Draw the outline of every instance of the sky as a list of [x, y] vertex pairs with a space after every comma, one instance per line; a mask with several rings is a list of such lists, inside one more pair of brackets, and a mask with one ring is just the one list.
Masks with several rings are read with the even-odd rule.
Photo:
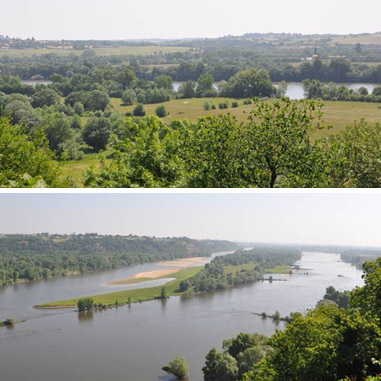
[[239, 242], [327, 244], [362, 246], [381, 246], [381, 193], [364, 194], [290, 193], [210, 194], [180, 193], [156, 193], [134, 194], [129, 193], [73, 194], [24, 194], [10, 194], [0, 193], [0, 234], [21, 233], [84, 233], [115, 234], [126, 235], [131, 234], [161, 237], [178, 237], [185, 236], [198, 239], [224, 239]]
[[380, 18], [381, 4], [380, 0], [233, 0], [106, 0], [1, 0], [1, 13], [0, 34], [23, 38], [32, 37], [39, 39], [111, 39], [175, 38], [218, 37], [226, 35], [239, 35], [256, 32], [319, 33], [330, 33], [341, 34], [371, 32], [377, 32], [381, 30]]

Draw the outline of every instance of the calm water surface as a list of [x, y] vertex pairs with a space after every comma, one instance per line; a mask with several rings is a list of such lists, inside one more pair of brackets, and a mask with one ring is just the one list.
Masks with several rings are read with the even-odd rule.
[[[322, 297], [327, 286], [332, 285], [341, 290], [351, 289], [362, 284], [361, 271], [341, 261], [338, 254], [304, 253], [301, 261], [297, 262], [302, 269], [291, 276], [274, 276], [285, 281], [260, 282], [224, 291], [187, 297], [172, 297], [166, 302], [154, 301], [108, 310], [82, 314], [67, 309], [60, 313], [56, 311], [33, 311], [30, 305], [59, 298], [77, 296], [109, 289], [103, 282], [124, 278], [126, 274], [154, 269], [156, 265], [145, 265], [116, 271], [5, 288], [0, 293], [0, 311], [3, 316], [5, 310], [34, 318], [11, 329], [0, 328], [0, 359], [1, 379], [9, 381], [43, 381], [47, 380], [64, 381], [70, 380], [93, 381], [115, 380], [142, 381], [170, 379], [159, 368], [178, 355], [187, 357], [191, 371], [191, 380], [201, 380], [205, 354], [213, 347], [220, 348], [223, 339], [235, 336], [240, 332], [258, 332], [270, 336], [277, 328], [271, 320], [264, 320], [252, 312], [274, 313], [278, 309], [283, 316], [295, 311], [303, 311], [314, 306]], [[284, 327], [282, 322], [278, 328]]]

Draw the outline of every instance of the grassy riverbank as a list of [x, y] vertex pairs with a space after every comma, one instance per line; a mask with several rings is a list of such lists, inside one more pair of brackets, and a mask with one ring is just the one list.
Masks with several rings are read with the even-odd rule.
[[[35, 308], [48, 309], [73, 308], [77, 307], [78, 300], [84, 297], [89, 297], [93, 299], [95, 304], [102, 304], [108, 306], [121, 305], [126, 304], [130, 301], [132, 303], [154, 300], [159, 297], [163, 286], [159, 286], [130, 290], [119, 291], [103, 294], [87, 296], [47, 303], [34, 306]], [[179, 296], [185, 294], [190, 294], [189, 290], [185, 292], [180, 292], [179, 287], [181, 282], [189, 278], [191, 278], [201, 271], [205, 267], [189, 267], [191, 268], [182, 269], [169, 275], [165, 275], [154, 279], [176, 278], [164, 285], [168, 296]], [[225, 275], [230, 273], [234, 275], [243, 270], [251, 270], [256, 264], [254, 261], [246, 264], [233, 266], [235, 265], [224, 266], [224, 271]], [[289, 266], [278, 266], [271, 269], [266, 269], [266, 273], [276, 274], [289, 273]], [[153, 279], [144, 278], [144, 281], [153, 280]]]
[[[97, 295], [87, 296], [93, 298], [94, 302], [98, 304], [113, 305], [117, 304], [120, 305], [128, 303], [130, 297], [132, 303], [143, 301], [153, 300], [161, 295], [162, 286], [153, 287], [131, 290], [127, 290]], [[176, 278], [165, 285], [166, 291], [168, 296], [176, 296], [184, 294], [179, 291], [179, 286], [182, 281], [195, 275], [204, 268], [202, 267], [193, 267], [191, 268], [183, 269], [170, 275], [170, 278]], [[35, 306], [35, 308], [68, 308], [77, 307], [77, 303], [80, 297], [76, 298], [48, 303]], [[168, 276], [164, 276], [161, 278], [168, 278]]]

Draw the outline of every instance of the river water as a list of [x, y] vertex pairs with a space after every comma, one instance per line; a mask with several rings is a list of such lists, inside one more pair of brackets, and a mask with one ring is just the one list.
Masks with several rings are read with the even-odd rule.
[[77, 313], [70, 309], [56, 311], [34, 310], [30, 307], [37, 303], [111, 290], [104, 282], [121, 279], [132, 274], [157, 268], [153, 264], [71, 278], [60, 279], [8, 287], [0, 291], [0, 310], [3, 318], [9, 312], [30, 319], [12, 328], [0, 328], [0, 358], [1, 380], [22, 381], [26, 378], [31, 381], [53, 380], [58, 381], [74, 380], [89, 381], [117, 380], [146, 381], [171, 379], [159, 368], [177, 356], [184, 356], [189, 362], [191, 373], [190, 380], [201, 380], [205, 354], [213, 347], [220, 348], [223, 339], [235, 336], [240, 332], [255, 332], [270, 335], [278, 328], [285, 328], [282, 322], [278, 327], [269, 319], [265, 320], [253, 314], [262, 312], [273, 313], [278, 309], [283, 317], [294, 311], [304, 312], [322, 298], [326, 287], [332, 285], [341, 290], [351, 289], [362, 284], [361, 272], [349, 264], [340, 261], [340, 254], [303, 253], [302, 259], [296, 263], [302, 268], [291, 275], [277, 275], [273, 277], [284, 281], [259, 282], [223, 291], [184, 297], [172, 297], [166, 302], [154, 301], [90, 313]]
[[[303, 84], [302, 82], [289, 82], [288, 85], [286, 96], [293, 100], [299, 100], [305, 98]], [[380, 84], [358, 83], [343, 83], [338, 85], [342, 85], [347, 87], [350, 89], [357, 90], [361, 87], [367, 88], [368, 92], [371, 94], [374, 88], [381, 85]], [[178, 82], [173, 82], [174, 90], [177, 91], [183, 82], [176, 81]], [[280, 83], [273, 83], [273, 85], [277, 87]], [[215, 83], [214, 86], [217, 90], [217, 83]]]

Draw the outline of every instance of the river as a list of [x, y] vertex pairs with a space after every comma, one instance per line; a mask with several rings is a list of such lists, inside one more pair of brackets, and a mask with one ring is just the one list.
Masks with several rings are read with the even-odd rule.
[[258, 332], [269, 336], [278, 328], [284, 328], [283, 322], [277, 327], [270, 319], [264, 320], [252, 312], [274, 313], [278, 309], [283, 317], [293, 311], [304, 312], [322, 298], [327, 286], [332, 285], [341, 290], [351, 289], [362, 284], [361, 271], [350, 265], [340, 261], [340, 255], [323, 253], [303, 253], [302, 259], [296, 263], [302, 268], [293, 275], [274, 275], [285, 281], [259, 282], [223, 291], [184, 297], [172, 297], [166, 302], [154, 301], [106, 310], [79, 314], [70, 309], [56, 311], [35, 310], [30, 307], [35, 304], [70, 297], [109, 291], [110, 287], [103, 284], [107, 281], [121, 279], [132, 274], [157, 268], [152, 264], [70, 278], [58, 279], [6, 287], [0, 291], [0, 310], [3, 318], [5, 312], [30, 319], [11, 328], [0, 328], [0, 357], [1, 379], [9, 381], [21, 381], [27, 377], [31, 381], [53, 380], [57, 381], [76, 380], [87, 381], [120, 380], [143, 381], [171, 379], [159, 368], [178, 355], [186, 357], [190, 366], [191, 374], [190, 380], [201, 380], [205, 354], [213, 347], [220, 348], [223, 339], [235, 336], [240, 332]]
[[[304, 99], [304, 90], [302, 82], [289, 82], [286, 94], [290, 99], [297, 100]], [[350, 89], [356, 90], [362, 87], [367, 88], [368, 92], [372, 93], [373, 89], [378, 86], [381, 86], [380, 84], [358, 83], [343, 83], [337, 85], [342, 85], [347, 87]], [[177, 92], [180, 86], [183, 82], [178, 81], [173, 83], [174, 89]], [[216, 90], [218, 87], [218, 83], [213, 84]], [[280, 84], [276, 82], [272, 84], [277, 87]]]

